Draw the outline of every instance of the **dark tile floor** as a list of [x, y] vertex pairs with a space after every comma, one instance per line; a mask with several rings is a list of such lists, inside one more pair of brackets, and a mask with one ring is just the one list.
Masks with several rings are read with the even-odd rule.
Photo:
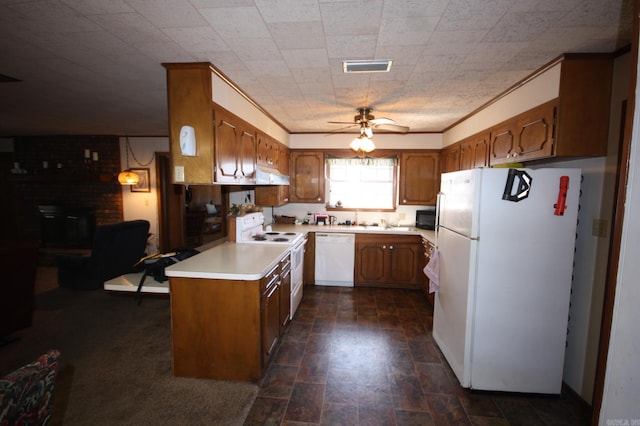
[[539, 396], [497, 393], [474, 392], [461, 388], [432, 337], [432, 308], [420, 291], [366, 288], [306, 287], [303, 300], [260, 387], [260, 391], [246, 421], [245, 425], [581, 425], [588, 424], [588, 414], [571, 396]]

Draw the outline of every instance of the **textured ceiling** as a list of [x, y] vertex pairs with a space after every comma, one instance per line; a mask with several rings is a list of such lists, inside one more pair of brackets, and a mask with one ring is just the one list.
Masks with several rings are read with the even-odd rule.
[[[22, 81], [0, 84], [0, 136], [47, 134], [94, 134], [167, 135], [166, 74], [161, 62], [211, 62], [291, 133], [332, 131], [343, 127], [326, 121], [351, 121], [358, 107], [372, 106], [376, 117], [388, 117], [416, 132], [443, 130], [564, 52], [612, 52], [630, 43], [633, 0], [425, 0], [377, 0], [357, 1], [317, 0], [0, 0], [0, 73]], [[393, 63], [390, 73], [364, 74], [342, 74], [342, 61], [346, 59], [392, 59]]]

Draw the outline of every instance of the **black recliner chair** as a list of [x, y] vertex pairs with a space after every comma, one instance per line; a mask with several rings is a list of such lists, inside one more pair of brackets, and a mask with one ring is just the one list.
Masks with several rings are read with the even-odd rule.
[[77, 290], [90, 290], [102, 288], [104, 282], [121, 275], [134, 272], [134, 267], [145, 255], [145, 251], [149, 234], [150, 223], [145, 220], [134, 220], [98, 226], [96, 230], [91, 256], [67, 254], [60, 254], [56, 256], [58, 268], [58, 283], [60, 287]]

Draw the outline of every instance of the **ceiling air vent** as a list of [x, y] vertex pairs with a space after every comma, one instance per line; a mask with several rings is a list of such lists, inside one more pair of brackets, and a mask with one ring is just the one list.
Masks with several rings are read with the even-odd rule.
[[343, 62], [343, 73], [362, 73], [385, 72], [389, 72], [392, 64], [392, 60], [348, 60]]

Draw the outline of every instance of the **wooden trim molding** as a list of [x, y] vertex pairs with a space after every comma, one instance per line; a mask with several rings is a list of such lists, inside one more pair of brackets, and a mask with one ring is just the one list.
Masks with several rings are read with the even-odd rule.
[[628, 165], [632, 135], [633, 117], [636, 103], [635, 98], [637, 79], [640, 2], [634, 1], [634, 8], [631, 57], [631, 74], [628, 93], [627, 105], [622, 107], [627, 109], [622, 115], [622, 121], [621, 125], [623, 129], [618, 156], [618, 163], [617, 180], [611, 239], [609, 255], [601, 324], [600, 338], [592, 407], [592, 415], [591, 424], [595, 426], [598, 424], [602, 403], [611, 332], [611, 328], [613, 316], [620, 250], [624, 220], [624, 207], [626, 200], [626, 191], [628, 179]]

